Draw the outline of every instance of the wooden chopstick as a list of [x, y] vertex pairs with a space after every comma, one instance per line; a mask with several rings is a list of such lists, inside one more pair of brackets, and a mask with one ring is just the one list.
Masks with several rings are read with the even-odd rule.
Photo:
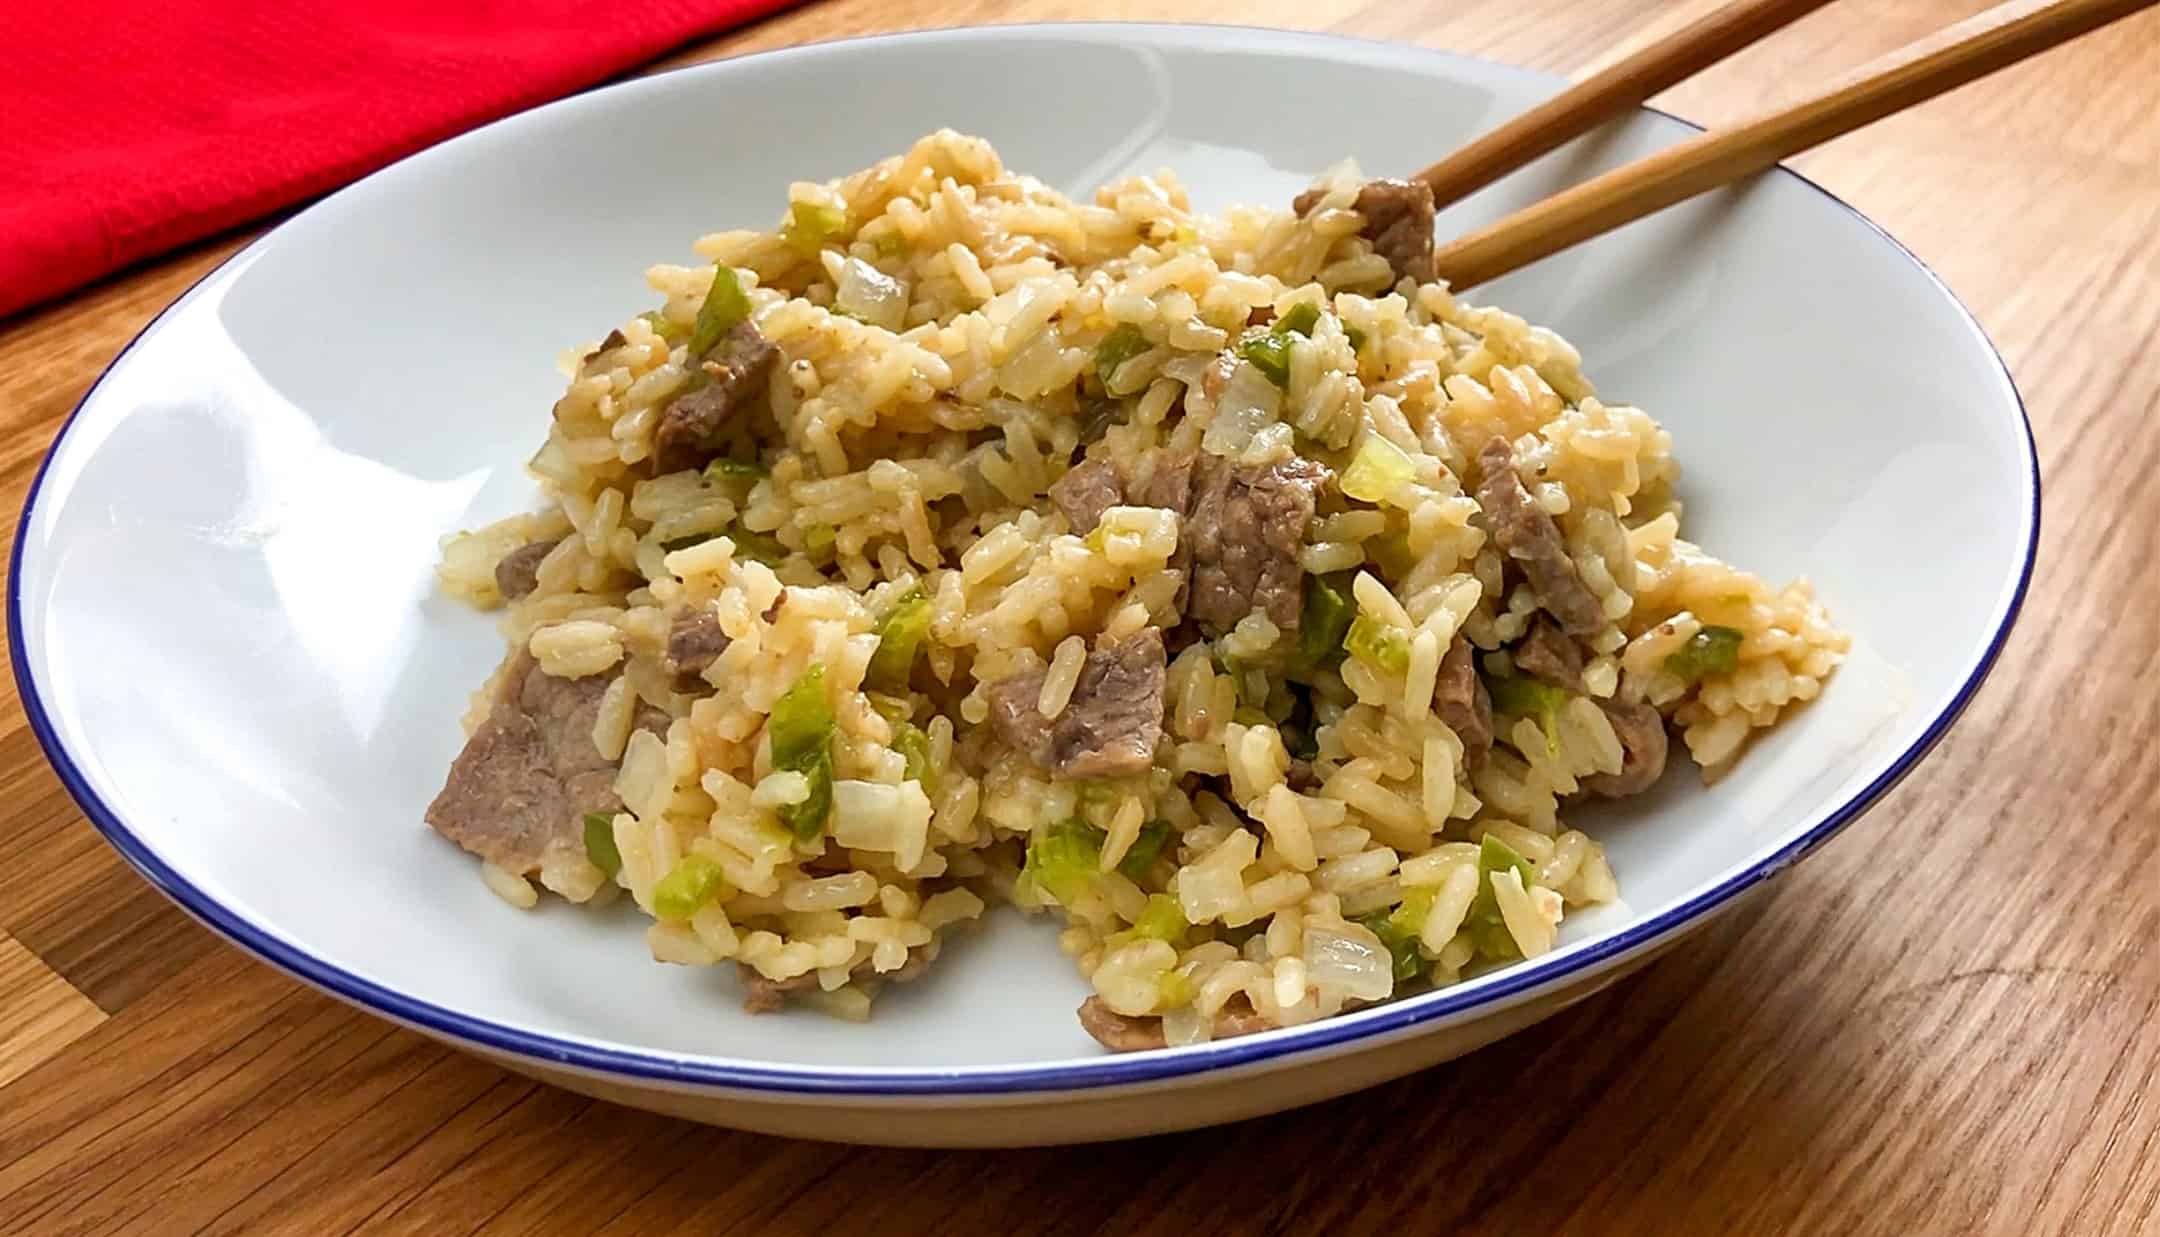
[[1734, 128], [1707, 133], [1581, 184], [1441, 246], [1434, 256], [1438, 276], [1459, 289], [1479, 284], [1683, 200], [1770, 167], [1782, 159], [2159, 3], [2153, 0], [2011, 0], [1879, 58], [1822, 93]]
[[1825, 4], [1830, 0], [1735, 0], [1675, 33], [1645, 47], [1513, 119], [1415, 175], [1432, 189], [1436, 206], [1443, 208], [1639, 104]]

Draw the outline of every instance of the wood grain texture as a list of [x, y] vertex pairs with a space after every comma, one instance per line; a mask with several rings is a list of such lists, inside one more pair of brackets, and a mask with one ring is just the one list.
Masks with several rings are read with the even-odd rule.
[[103, 1011], [24, 946], [0, 930], [0, 994], [4, 994], [4, 1003], [0, 1003], [0, 1089], [69, 1045], [105, 1019]]
[[[1359, 1095], [1238, 1127], [1089, 1149], [988, 1154], [868, 1151], [733, 1134], [614, 1108], [531, 1083], [349, 1010], [219, 945], [134, 880], [82, 820], [47, 769], [11, 694], [0, 705], [0, 929], [42, 962], [26, 981], [0, 961], [0, 1026], [59, 977], [83, 994], [49, 1055], [0, 1087], [0, 1233], [1092, 1233], [2135, 1234], [2160, 1232], [2160, 726], [2149, 688], [2160, 654], [2160, 336], [2160, 18], [2147, 14], [1800, 157], [1798, 166], [1890, 228], [1970, 304], [2010, 362], [2034, 419], [2049, 493], [2031, 602], [1996, 674], [1937, 753], [1881, 806], [1714, 933], [1551, 1021], [1454, 1064]], [[1193, 19], [1336, 29], [1585, 74], [1713, 10], [1716, 0], [1260, 0], [1232, 9], [1204, 0], [826, 0], [668, 59], [667, 64], [898, 27], [1099, 17]], [[8, 534], [42, 450], [104, 363], [158, 309], [245, 238], [203, 244], [0, 327], [0, 507]], [[1982, 7], [1981, 0], [1840, 0], [1660, 97], [1660, 105], [1707, 124], [1736, 121]]]
[[[1852, 71], [1819, 91], [1736, 126], [1722, 126], [1568, 188], [1476, 231], [1444, 242], [1432, 257], [1435, 274], [1460, 290], [1477, 286], [1710, 190], [1753, 176], [1796, 154], [2152, 7], [2157, 0], [2006, 0], [1987, 11], [1927, 36]], [[1417, 174], [1430, 185], [1466, 184], [1481, 163], [1496, 164], [1510, 148], [1541, 154], [1578, 130], [1567, 127], [1607, 102], [1634, 103], [1646, 96], [1630, 87], [1642, 78], [1677, 80], [1683, 68], [1726, 46], [1744, 46], [1755, 30], [1745, 19], [1786, 22], [1797, 15], [1771, 8], [1758, 17], [1749, 9], [1728, 19], [1722, 13], [1642, 50], [1559, 98], [1512, 127], [1467, 148], [1465, 162], [1446, 161]]]
[[1582, 78], [1567, 90], [1510, 119], [1410, 177], [1428, 185], [1437, 209], [1446, 207], [1578, 137], [1634, 109], [1644, 101], [1818, 9], [1828, 0], [1736, 0], [1661, 38], [1643, 44], [1623, 58]]

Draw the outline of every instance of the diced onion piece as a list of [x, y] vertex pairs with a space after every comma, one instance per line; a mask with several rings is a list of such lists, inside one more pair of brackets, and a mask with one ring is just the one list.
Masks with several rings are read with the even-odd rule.
[[1359, 924], [1307, 922], [1305, 934], [1305, 954], [1310, 982], [1317, 988], [1338, 991], [1347, 998], [1368, 1001], [1382, 1000], [1392, 994], [1394, 961], [1389, 950], [1372, 931]]
[[1187, 1004], [1166, 1010], [1161, 1018], [1166, 1044], [1173, 1047], [1196, 1043], [1208, 1042], [1212, 1036], [1214, 1017], [1202, 1013], [1195, 1005]]
[[1341, 475], [1340, 486], [1344, 494], [1366, 502], [1380, 503], [1415, 476], [1415, 466], [1410, 457], [1396, 445], [1380, 435], [1368, 432], [1363, 438], [1353, 458]]
[[835, 303], [842, 312], [863, 322], [896, 331], [904, 324], [907, 306], [907, 292], [900, 282], [859, 258], [849, 257], [840, 261], [841, 271], [835, 293]]
[[895, 866], [906, 872], [922, 861], [931, 807], [918, 782], [905, 782], [895, 785], [855, 780], [840, 780], [832, 783], [832, 837], [842, 846], [852, 849], [888, 852], [895, 856]]
[[1243, 453], [1258, 433], [1279, 420], [1283, 393], [1250, 363], [1241, 363], [1234, 368], [1216, 404], [1214, 415], [1202, 439], [1202, 449], [1219, 456], [1233, 457]]

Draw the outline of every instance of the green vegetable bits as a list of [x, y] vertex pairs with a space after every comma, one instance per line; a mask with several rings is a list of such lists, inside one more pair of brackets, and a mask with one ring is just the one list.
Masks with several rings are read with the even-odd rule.
[[804, 201], [790, 202], [788, 218], [781, 228], [782, 239], [798, 254], [807, 257], [815, 254], [845, 229], [847, 219], [845, 211], [836, 206]]
[[809, 782], [809, 793], [803, 801], [781, 809], [782, 818], [796, 838], [807, 841], [820, 835], [829, 816], [833, 797], [833, 767], [832, 744], [837, 725], [825, 693], [823, 666], [813, 665], [799, 676], [774, 705], [768, 728], [772, 768], [802, 773]]
[[1145, 823], [1132, 844], [1117, 865], [1117, 870], [1130, 879], [1138, 881], [1144, 878], [1165, 850], [1175, 831], [1167, 821], [1153, 820]]
[[714, 460], [705, 467], [704, 474], [707, 480], [717, 483], [751, 483], [769, 476], [769, 470], [759, 463], [722, 457]]
[[613, 818], [609, 813], [585, 813], [583, 820], [583, 841], [587, 858], [609, 878], [617, 876], [622, 866], [622, 859], [613, 835]]
[[1378, 434], [1368, 431], [1362, 439], [1350, 463], [1341, 474], [1340, 486], [1346, 496], [1368, 503], [1380, 503], [1415, 478], [1415, 466], [1409, 455], [1392, 442]]
[[1128, 323], [1119, 325], [1097, 346], [1094, 356], [1095, 373], [1105, 389], [1111, 390], [1111, 378], [1125, 362], [1145, 352], [1152, 346], [1138, 327]]
[[1409, 644], [1407, 635], [1401, 630], [1361, 613], [1349, 625], [1345, 639], [1345, 647], [1350, 655], [1379, 669], [1393, 673], [1401, 673], [1408, 669]]
[[1290, 354], [1289, 334], [1285, 332], [1267, 331], [1250, 335], [1238, 343], [1235, 350], [1242, 359], [1252, 364], [1277, 387], [1287, 389], [1289, 382]]
[[[760, 562], [768, 566], [778, 566], [788, 555], [788, 549], [774, 536], [733, 527], [725, 532], [735, 546], [735, 554], [739, 558]], [[692, 534], [662, 542], [663, 551], [671, 552], [701, 544], [723, 534], [715, 532]]]
[[1344, 656], [1344, 640], [1358, 613], [1345, 579], [1314, 576], [1307, 579], [1298, 637], [1299, 644], [1298, 659], [1301, 666], [1308, 669], [1333, 665]]
[[870, 660], [865, 680], [872, 688], [905, 693], [921, 647], [929, 632], [932, 615], [932, 602], [918, 589], [910, 589], [881, 620], [877, 631], [879, 643]]
[[1559, 715], [1571, 696], [1565, 690], [1534, 678], [1487, 676], [1485, 681], [1495, 714], [1512, 717], [1527, 717], [1536, 721], [1546, 738], [1548, 750], [1556, 755], [1559, 749]]
[[711, 289], [699, 311], [689, 347], [689, 356], [694, 359], [704, 357], [731, 329], [749, 319], [752, 308], [748, 295], [734, 269], [725, 263], [717, 264]]
[[1465, 925], [1476, 945], [1478, 956], [1491, 961], [1509, 961], [1520, 957], [1521, 953], [1499, 910], [1497, 899], [1492, 889], [1492, 874], [1513, 868], [1517, 871], [1526, 890], [1534, 884], [1535, 869], [1528, 860], [1503, 841], [1488, 833], [1481, 839], [1479, 858], [1479, 889], [1466, 918]]
[[1391, 910], [1374, 912], [1359, 921], [1376, 935], [1391, 955], [1393, 979], [1399, 985], [1414, 978], [1423, 968], [1423, 959], [1419, 949], [1419, 934], [1436, 897], [1436, 890], [1420, 887], [1409, 890], [1400, 904]]
[[639, 316], [646, 320], [663, 340], [671, 344], [683, 338], [688, 333], [687, 329], [675, 323], [660, 311], [647, 311]]
[[935, 795], [939, 779], [930, 759], [930, 740], [928, 734], [910, 721], [902, 720], [893, 724], [892, 748], [904, 757], [906, 777], [921, 784], [926, 795]]
[[1284, 311], [1268, 329], [1249, 334], [1236, 345], [1237, 355], [1257, 368], [1279, 388], [1288, 389], [1292, 335], [1310, 338], [1322, 314], [1319, 306], [1311, 302], [1301, 302]]
[[725, 895], [725, 884], [720, 864], [704, 855], [690, 854], [680, 860], [671, 871], [654, 885], [652, 895], [654, 913], [663, 920], [680, 921], [688, 919], [707, 903]]
[[1131, 929], [1132, 937], [1162, 940], [1174, 946], [1183, 946], [1190, 926], [1185, 917], [1179, 900], [1170, 894], [1149, 894], [1145, 907]]
[[1684, 681], [1692, 684], [1711, 674], [1731, 673], [1738, 665], [1740, 648], [1744, 640], [1743, 632], [1730, 627], [1705, 625], [1701, 628], [1679, 649], [1665, 659], [1664, 668]]
[[1276, 330], [1310, 337], [1320, 318], [1320, 308], [1312, 302], [1302, 302], [1281, 313], [1275, 324]]
[[1098, 874], [1104, 833], [1083, 821], [1069, 820], [1052, 824], [1031, 837], [1023, 867], [1023, 876], [1032, 880], [1037, 889], [1060, 904], [1069, 906], [1092, 888]]
[[[1053, 824], [1031, 839], [1023, 866], [1023, 876], [1030, 878], [1041, 892], [1067, 906], [1093, 888], [1098, 877], [1105, 832], [1078, 818]], [[1136, 882], [1146, 877], [1169, 844], [1175, 830], [1166, 821], [1147, 821], [1116, 866], [1116, 871]], [[1157, 922], [1162, 922], [1163, 912], [1157, 910]]]

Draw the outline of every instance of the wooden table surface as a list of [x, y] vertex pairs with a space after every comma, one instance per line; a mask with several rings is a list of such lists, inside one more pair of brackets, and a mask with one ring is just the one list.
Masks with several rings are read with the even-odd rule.
[[[2156, 853], [2160, 484], [2150, 463], [2160, 452], [2160, 13], [2151, 13], [1806, 156], [1798, 165], [1897, 234], [1969, 304], [2008, 359], [2036, 426], [2048, 491], [2038, 578], [1999, 668], [1955, 731], [1904, 786], [1745, 912], [1593, 1000], [1465, 1060], [1359, 1095], [1233, 1128], [1093, 1148], [992, 1153], [889, 1152], [769, 1139], [656, 1118], [541, 1086], [360, 1014], [240, 955], [188, 920], [105, 847], [51, 775], [8, 682], [0, 729], [0, 1232], [995, 1232], [2154, 1233], [2160, 1230], [2160, 866]], [[1459, 50], [1578, 75], [1712, 6], [1706, 0], [1065, 0], [924, 0], [907, 15], [881, 0], [826, 0], [670, 58], [670, 64], [903, 26], [1107, 17], [1213, 20], [1325, 29]], [[166, 302], [250, 237], [212, 241], [0, 326], [0, 507], [11, 519], [56, 428], [110, 357]], [[1983, 5], [1983, 0], [1843, 0], [1659, 101], [1700, 122], [1730, 121]]]

